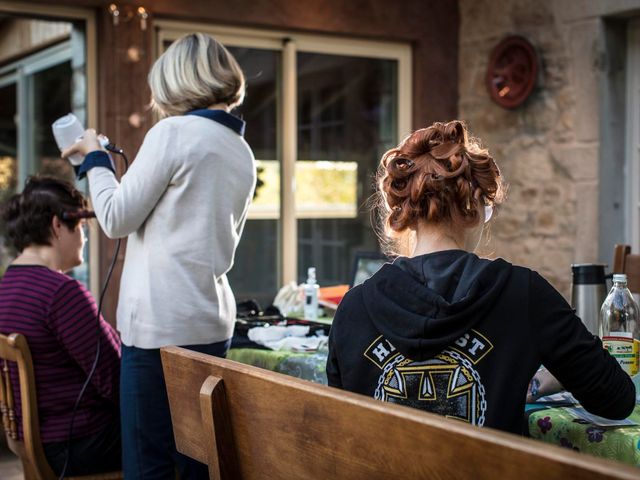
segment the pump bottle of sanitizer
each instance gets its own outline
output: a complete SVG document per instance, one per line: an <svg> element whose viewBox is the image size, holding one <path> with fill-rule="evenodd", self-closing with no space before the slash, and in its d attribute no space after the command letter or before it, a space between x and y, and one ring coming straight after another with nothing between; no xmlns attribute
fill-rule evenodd
<svg viewBox="0 0 640 480"><path fill-rule="evenodd" d="M308 270L308 277L304 287L304 294L305 298L304 307L304 318L310 320L316 320L318 316L318 295L319 287L316 281L316 271L315 267L310 267Z"/></svg>

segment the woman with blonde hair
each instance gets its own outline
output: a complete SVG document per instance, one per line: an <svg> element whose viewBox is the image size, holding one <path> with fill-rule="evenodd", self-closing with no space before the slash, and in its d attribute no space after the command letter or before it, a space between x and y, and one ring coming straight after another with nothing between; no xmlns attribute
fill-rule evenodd
<svg viewBox="0 0 640 480"><path fill-rule="evenodd" d="M635 393L632 381L603 347L599 339L590 334L561 295L535 271L500 260L481 259L473 253L496 206L503 201L505 184L495 161L477 140L469 137L465 124L455 120L415 131L382 157L378 174L378 192L385 243L399 256L362 284L350 290L340 304L330 332L327 372L329 385L468 422L521 434L527 386L540 364L544 364L589 411L608 418L626 418L634 408Z"/></svg>
<svg viewBox="0 0 640 480"><path fill-rule="evenodd" d="M87 176L96 215L103 230L111 238L128 237L117 312L117 323L122 339L121 407L124 476L141 480L174 478L174 464L180 469L181 478L208 478L207 467L176 453L159 348L168 345L179 345L213 355L224 356L229 346L235 320L235 300L227 279L245 222L256 181L255 159L243 136L245 123L228 112L243 101L245 86L244 76L234 57L219 43L207 34L194 33L175 41L155 63L149 75L153 107L163 118L149 130L134 162L119 184L109 158L98 142L95 131L89 129L81 140L63 154L64 158L78 152L86 157L78 168L79 177Z"/></svg>

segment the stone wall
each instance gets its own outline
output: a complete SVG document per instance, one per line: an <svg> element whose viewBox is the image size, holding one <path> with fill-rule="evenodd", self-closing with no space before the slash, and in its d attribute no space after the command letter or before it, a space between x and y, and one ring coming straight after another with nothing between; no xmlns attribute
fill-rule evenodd
<svg viewBox="0 0 640 480"><path fill-rule="evenodd" d="M571 0L460 0L459 117L466 120L471 130L492 152L510 186L507 201L497 214L485 252L537 270L568 297L571 263L598 262L598 160L599 138L598 93L598 19L569 21L562 10ZM525 104L514 110L506 110L492 102L485 87L485 76L491 49L510 33L525 36L536 48L540 61L537 87Z"/></svg>

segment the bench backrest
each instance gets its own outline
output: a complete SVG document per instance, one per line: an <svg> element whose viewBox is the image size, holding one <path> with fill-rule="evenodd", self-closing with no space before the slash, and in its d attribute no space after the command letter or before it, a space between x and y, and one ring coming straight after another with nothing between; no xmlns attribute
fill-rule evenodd
<svg viewBox="0 0 640 480"><path fill-rule="evenodd" d="M24 478L28 480L57 480L58 476L51 468L47 460L41 443L34 367L32 358L26 337L22 334L14 333L7 336L0 334L0 413L6 440L9 447L21 460ZM122 472L110 472L90 475L64 478L68 480L122 480ZM11 380L10 369L16 367L18 371L19 385L18 391L14 391ZM15 405L19 397L20 405L20 419ZM22 430L22 439L19 434L19 422ZM1 471L0 478L3 478Z"/></svg>
<svg viewBox="0 0 640 480"><path fill-rule="evenodd" d="M35 381L32 358L26 339L23 335L14 333L8 336L0 335L0 409L5 436L9 447L22 461L25 478L44 479L52 479L57 478L47 462L45 457L40 438ZM14 362L18 370L19 382L19 398L13 390L10 373L10 362ZM20 399L21 420L17 418L16 398ZM23 438L19 438L18 427L21 422Z"/></svg>
<svg viewBox="0 0 640 480"><path fill-rule="evenodd" d="M162 348L162 359L177 447L180 452L209 465L210 478L233 479L296 478L319 479L333 478L476 479L516 478L520 480L533 479L638 479L637 469L489 429L482 429L407 407L376 401L366 397L222 359L175 347Z"/></svg>

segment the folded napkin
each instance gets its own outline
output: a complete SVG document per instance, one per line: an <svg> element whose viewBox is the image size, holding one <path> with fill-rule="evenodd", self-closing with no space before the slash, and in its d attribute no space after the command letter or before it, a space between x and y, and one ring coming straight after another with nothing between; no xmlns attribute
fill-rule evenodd
<svg viewBox="0 0 640 480"><path fill-rule="evenodd" d="M255 342L273 350L285 350L295 352L309 352L316 351L327 343L328 336L320 334L313 336L307 336L311 327L304 325L291 325L289 326L277 326L257 327L253 328L248 331L248 338Z"/></svg>

